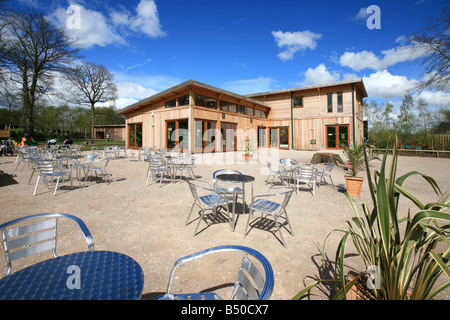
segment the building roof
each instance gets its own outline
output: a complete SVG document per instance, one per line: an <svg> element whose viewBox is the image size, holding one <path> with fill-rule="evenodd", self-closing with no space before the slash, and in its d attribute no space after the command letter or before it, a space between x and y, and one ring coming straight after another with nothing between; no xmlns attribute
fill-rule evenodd
<svg viewBox="0 0 450 320"><path fill-rule="evenodd" d="M349 84L355 84L357 89L359 89L362 93L363 98L368 96L363 82L362 78L358 78L356 79L346 80L313 85L283 89L274 91L270 91L259 93L249 94L245 96L250 98L254 97L284 93L288 93L290 92L307 90L319 88L335 86Z"/></svg>
<svg viewBox="0 0 450 320"><path fill-rule="evenodd" d="M128 112L133 112L141 108L143 108L157 101L168 97L174 94L185 89L186 87L191 88L197 87L217 92L242 100L265 107L270 110L270 105L252 98L255 97L278 94L321 88L349 84L355 84L357 90L361 91L363 99L367 94L362 78L358 78L356 79L346 80L306 86L285 89L245 95L241 95L222 89L191 79L182 83L160 92L154 95L139 101L120 110L119 113L124 114Z"/></svg>
<svg viewBox="0 0 450 320"><path fill-rule="evenodd" d="M192 88L196 87L211 90L220 93L225 94L232 97L266 107L269 109L271 107L267 104L258 100L253 99L250 97L241 95L222 89L203 83L196 81L191 79L180 84L160 92L154 95L139 101L120 110L119 113L123 114L128 112L135 111L140 108L145 107L154 102L168 97L177 92L182 90L187 87Z"/></svg>

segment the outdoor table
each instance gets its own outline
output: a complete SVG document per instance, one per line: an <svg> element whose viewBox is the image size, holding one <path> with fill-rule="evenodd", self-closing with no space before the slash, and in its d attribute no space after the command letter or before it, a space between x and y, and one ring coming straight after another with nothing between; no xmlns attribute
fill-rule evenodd
<svg viewBox="0 0 450 320"><path fill-rule="evenodd" d="M325 153L319 152L314 154L312 160L311 158L311 163L313 164L326 163L333 163L336 165L342 164L341 165L345 164L344 162L338 154L330 153Z"/></svg>
<svg viewBox="0 0 450 320"><path fill-rule="evenodd" d="M253 176L242 174L222 174L216 176L216 179L226 182L229 182L233 184L233 188L235 189L237 183L242 184L243 198L243 208L242 212L245 213L246 211L245 185L247 183L251 183L251 198L253 201L253 183L255 179ZM234 232L235 224L235 201L233 201L233 230Z"/></svg>
<svg viewBox="0 0 450 320"><path fill-rule="evenodd" d="M61 160L66 159L71 160L72 164L70 167L71 171L73 167L76 167L77 179L78 180L80 185L81 185L80 172L80 165L79 160L87 156L83 155L59 155L61 156L56 156L56 159L60 159Z"/></svg>
<svg viewBox="0 0 450 320"><path fill-rule="evenodd" d="M108 251L85 251L66 255L43 261L11 274L0 280L0 300L122 300L136 300L140 298L144 282L144 277L142 269L136 261L124 254Z"/></svg>

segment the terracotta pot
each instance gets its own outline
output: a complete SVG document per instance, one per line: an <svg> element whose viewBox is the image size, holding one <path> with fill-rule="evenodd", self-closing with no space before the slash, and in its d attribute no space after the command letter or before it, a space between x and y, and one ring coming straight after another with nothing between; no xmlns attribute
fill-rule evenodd
<svg viewBox="0 0 450 320"><path fill-rule="evenodd" d="M251 160L252 160L253 155L251 154L244 154L244 158L246 162L247 160L247 162Z"/></svg>
<svg viewBox="0 0 450 320"><path fill-rule="evenodd" d="M364 178L361 177L345 176L347 189L350 195L358 197L360 196L361 188L362 190L362 185L364 181Z"/></svg>

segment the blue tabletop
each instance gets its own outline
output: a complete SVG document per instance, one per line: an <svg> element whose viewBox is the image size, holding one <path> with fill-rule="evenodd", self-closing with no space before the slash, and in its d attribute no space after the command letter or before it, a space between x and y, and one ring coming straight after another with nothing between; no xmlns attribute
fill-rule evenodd
<svg viewBox="0 0 450 320"><path fill-rule="evenodd" d="M107 251L87 251L62 256L41 262L16 272L0 280L0 300L130 300L139 299L143 289L144 277L142 269L136 261L124 254Z"/></svg>

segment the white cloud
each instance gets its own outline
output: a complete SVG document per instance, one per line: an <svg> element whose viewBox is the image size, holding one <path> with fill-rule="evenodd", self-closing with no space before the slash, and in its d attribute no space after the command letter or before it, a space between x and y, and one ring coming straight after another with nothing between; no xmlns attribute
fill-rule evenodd
<svg viewBox="0 0 450 320"><path fill-rule="evenodd" d="M291 32L273 31L272 34L276 41L278 47L282 48L286 47L286 49L278 54L278 57L283 61L292 60L296 52L301 51L308 49L316 49L317 43L315 40L319 39L323 36L320 34L314 33L308 30L305 31Z"/></svg>
<svg viewBox="0 0 450 320"><path fill-rule="evenodd" d="M445 106L449 106L450 104L450 92L424 90L420 92L415 94L414 97L415 100L421 99L426 103L430 105Z"/></svg>
<svg viewBox="0 0 450 320"><path fill-rule="evenodd" d="M349 67L355 71L359 71L364 69L381 70L398 63L408 61L414 60L421 56L424 52L412 44L411 46L403 46L381 51L382 58L378 57L371 51L350 52L348 51L341 55L339 62L343 66Z"/></svg>
<svg viewBox="0 0 450 320"><path fill-rule="evenodd" d="M231 81L224 83L221 87L224 89L235 93L245 95L243 94L248 94L262 92L270 91L274 90L274 86L275 80L269 77L268 78L260 77L253 79L248 79Z"/></svg>
<svg viewBox="0 0 450 320"><path fill-rule="evenodd" d="M363 78L364 83L369 97L377 97L382 99L387 100L395 98L401 98L407 93L414 89L419 83L417 80L413 79L409 80L406 76L393 75L387 70L382 70Z"/></svg>
<svg viewBox="0 0 450 320"><path fill-rule="evenodd" d="M357 21L364 21L364 23L369 15L367 12L367 7L363 7L365 8L361 8L357 14L355 16L351 17L352 20Z"/></svg>
<svg viewBox="0 0 450 320"><path fill-rule="evenodd" d="M324 63L323 63L314 68L315 69L309 68L308 68L306 72L304 74L305 79L303 84L311 84L309 85L338 81L340 77L340 76L337 72L333 71L333 72L328 71Z"/></svg>
<svg viewBox="0 0 450 320"><path fill-rule="evenodd" d="M156 5L154 0L141 0L136 9L137 15L132 19L131 23L131 27L134 31L138 31L142 32L146 34L150 37L161 37L167 35L163 30L162 32Z"/></svg>
<svg viewBox="0 0 450 320"><path fill-rule="evenodd" d="M100 12L87 9L80 5L74 5L79 11L79 21L71 28L66 28L67 33L78 41L75 43L81 48L89 48L97 45L102 47L113 44L125 44L126 40L119 35L108 23L106 17ZM67 20L75 13L67 12L65 8L59 7L51 14L48 17L51 21L60 26L66 27Z"/></svg>
<svg viewBox="0 0 450 320"><path fill-rule="evenodd" d="M102 47L113 44L118 44L123 45L127 44L126 38L132 32L135 34L143 34L151 38L162 37L166 35L160 24L156 5L154 0L141 0L137 6L134 14L124 8L120 10L109 10L108 16L99 11L86 9L83 5L74 4L69 7L75 9L75 12L62 7L59 7L47 17L53 22L59 26L65 27L68 34L77 40L77 45L81 48L90 48L97 45ZM67 29L67 23L71 19L77 23ZM79 18L79 22L75 20L74 17Z"/></svg>

